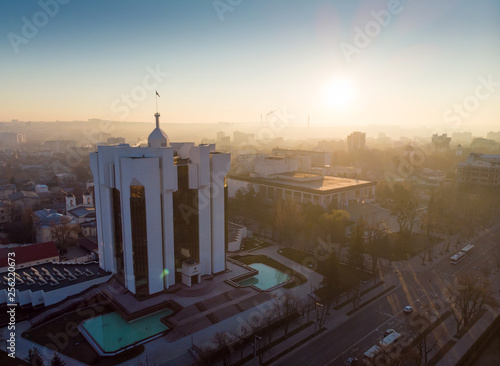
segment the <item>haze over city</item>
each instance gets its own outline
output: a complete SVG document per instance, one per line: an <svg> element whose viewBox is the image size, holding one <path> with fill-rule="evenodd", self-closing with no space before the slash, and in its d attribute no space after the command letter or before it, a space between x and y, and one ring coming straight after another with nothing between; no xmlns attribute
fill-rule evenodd
<svg viewBox="0 0 500 366"><path fill-rule="evenodd" d="M499 74L500 50L498 46L500 5L492 0L475 2L454 0L440 2L430 1L310 1L304 2L272 1L235 1L233 6L223 2L147 1L109 1L63 2L46 17L36 18L37 12L44 11L36 2L0 1L1 32L4 36L0 44L2 59L0 97L2 101L0 121L69 121L93 118L121 121L149 121L154 106L154 89L160 92L159 106L166 123L260 122L261 115L286 105L294 124L306 126L309 115L312 125L399 125L409 128L425 126L436 132L470 131L482 134L497 124L500 111ZM455 110L485 82L487 86L480 90L479 101ZM145 76L153 74L152 78L143 85Z"/></svg>

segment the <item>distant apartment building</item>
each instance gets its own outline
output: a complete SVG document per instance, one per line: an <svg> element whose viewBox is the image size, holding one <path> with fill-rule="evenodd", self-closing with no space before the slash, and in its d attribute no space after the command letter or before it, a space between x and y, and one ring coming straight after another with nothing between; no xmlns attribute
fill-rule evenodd
<svg viewBox="0 0 500 366"><path fill-rule="evenodd" d="M268 154L261 153L256 154L242 154L234 156L233 160L232 169L234 172L241 173L249 173L255 171L255 161L266 158Z"/></svg>
<svg viewBox="0 0 500 366"><path fill-rule="evenodd" d="M362 150L365 148L366 142L366 133L356 131L347 136L347 150L350 151Z"/></svg>
<svg viewBox="0 0 500 366"><path fill-rule="evenodd" d="M491 131L487 133L487 139L493 140L497 142L500 142L500 131L494 132L495 131Z"/></svg>
<svg viewBox="0 0 500 366"><path fill-rule="evenodd" d="M126 143L125 142L125 138L121 137L111 137L107 138L106 142L108 146L113 145L117 145Z"/></svg>
<svg viewBox="0 0 500 366"><path fill-rule="evenodd" d="M240 131L235 131L233 134L233 139L234 145L238 146L249 144L255 141L255 136L254 134L244 133Z"/></svg>
<svg viewBox="0 0 500 366"><path fill-rule="evenodd" d="M476 150L484 150L488 151L490 150L494 150L498 148L499 144L497 141L491 139L481 138L474 138L471 144L471 149Z"/></svg>
<svg viewBox="0 0 500 366"><path fill-rule="evenodd" d="M347 206L350 201L370 201L374 200L376 182L345 178L326 176L298 171L299 163L297 159L280 157L268 157L263 159L255 160L255 172L240 174L229 174L228 179L229 197L235 197L237 190L247 190L251 188L262 194L267 200L292 200L298 203L312 203L326 208L332 204L339 208Z"/></svg>
<svg viewBox="0 0 500 366"><path fill-rule="evenodd" d="M72 140L47 140L42 143L42 147L46 150L50 151L53 153L64 153L68 151L68 149L72 148L76 146L76 141Z"/></svg>
<svg viewBox="0 0 500 366"><path fill-rule="evenodd" d="M307 171L315 167L322 168L326 166L331 164L331 153L307 150L285 149L276 148L272 150L272 156L292 158L298 160L298 169L301 171Z"/></svg>
<svg viewBox="0 0 500 366"><path fill-rule="evenodd" d="M25 134L18 133L12 132L2 132L4 133L0 133L0 148L9 148L16 147L26 142L26 139Z"/></svg>
<svg viewBox="0 0 500 366"><path fill-rule="evenodd" d="M459 163L457 169L457 182L464 184L468 184L490 186L500 186L500 155L490 155L474 153L471 153L464 162Z"/></svg>
<svg viewBox="0 0 500 366"><path fill-rule="evenodd" d="M432 143L433 147L437 150L449 150L449 146L451 141L451 137L448 137L446 133L441 135L437 134L433 134L432 137Z"/></svg>

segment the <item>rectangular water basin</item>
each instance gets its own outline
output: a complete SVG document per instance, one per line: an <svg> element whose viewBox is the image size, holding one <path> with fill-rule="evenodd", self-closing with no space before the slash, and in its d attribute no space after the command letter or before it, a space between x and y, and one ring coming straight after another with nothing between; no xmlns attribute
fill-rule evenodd
<svg viewBox="0 0 500 366"><path fill-rule="evenodd" d="M84 331L85 335L90 336L92 340L100 349L102 353L114 354L118 351L136 343L142 343L146 340L168 330L168 327L163 324L160 319L173 313L172 309L166 309L130 322L126 322L117 312L113 312L95 317L82 322L80 329Z"/></svg>
<svg viewBox="0 0 500 366"><path fill-rule="evenodd" d="M290 280L291 277L287 274L265 264L261 263L253 263L248 265L249 266L259 271L258 275L237 282L239 286L244 287L252 285L264 291L279 285Z"/></svg>

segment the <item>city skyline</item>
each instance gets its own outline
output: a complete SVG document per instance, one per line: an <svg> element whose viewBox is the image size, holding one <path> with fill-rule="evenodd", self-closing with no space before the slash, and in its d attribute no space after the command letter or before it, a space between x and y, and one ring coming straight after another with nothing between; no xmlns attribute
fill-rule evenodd
<svg viewBox="0 0 500 366"><path fill-rule="evenodd" d="M494 130L500 115L500 75L495 74L500 58L498 43L500 29L495 21L500 13L500 5L489 1L474 2L452 1L436 4L429 1L356 1L348 3L318 1L303 3L218 1L193 4L182 2L82 2L54 1L23 3L0 1L2 40L0 48L3 58L1 98L5 102L0 114L0 121L20 120L31 121L106 119L121 121L150 121L151 112L155 109L154 90L160 93L159 108L165 123L259 122L261 116L285 105L295 123L306 123L308 115L316 125L399 125L409 128L428 126L439 132Z"/></svg>

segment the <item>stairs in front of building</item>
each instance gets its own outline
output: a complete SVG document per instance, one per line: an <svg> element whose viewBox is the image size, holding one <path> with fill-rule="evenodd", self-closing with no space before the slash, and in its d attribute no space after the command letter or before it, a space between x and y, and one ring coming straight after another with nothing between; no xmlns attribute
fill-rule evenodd
<svg viewBox="0 0 500 366"><path fill-rule="evenodd" d="M209 319L212 324L218 323L219 321L218 317L213 313L209 313L208 315L207 313L207 318Z"/></svg>
<svg viewBox="0 0 500 366"><path fill-rule="evenodd" d="M203 302L204 301L200 301L200 302L195 303L195 305L198 309L201 312L203 312L209 309L207 307Z"/></svg>

